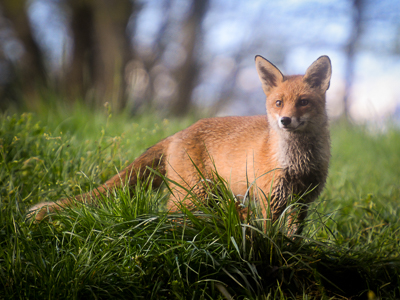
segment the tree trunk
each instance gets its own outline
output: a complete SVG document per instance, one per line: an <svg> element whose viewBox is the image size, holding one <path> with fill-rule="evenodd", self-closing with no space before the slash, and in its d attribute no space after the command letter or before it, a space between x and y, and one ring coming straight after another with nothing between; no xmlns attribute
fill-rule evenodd
<svg viewBox="0 0 400 300"><path fill-rule="evenodd" d="M199 53L197 49L201 45L199 45L202 38L202 31L201 29L202 21L206 13L208 5L208 0L193 0L191 10L182 27L182 44L186 54L186 59L180 68L175 71L175 75L178 85L178 90L176 99L173 103L171 109L171 113L178 116L181 116L187 113L190 109L192 93L195 87L199 72L199 66L196 57L196 52Z"/></svg>
<svg viewBox="0 0 400 300"><path fill-rule="evenodd" d="M66 93L70 100L73 102L80 98L85 99L92 84L95 61L94 32L94 13L92 3L92 1L88 1L70 0L71 12L71 22L70 27L73 41L72 56L72 60L66 71L66 76L63 80L66 89Z"/></svg>
<svg viewBox="0 0 400 300"><path fill-rule="evenodd" d="M364 0L353 0L353 18L352 33L346 46L345 51L346 56L345 75L345 82L344 105L344 112L346 119L349 119L349 98L354 78L354 71L356 48L360 38L362 29L362 17L364 6Z"/></svg>
<svg viewBox="0 0 400 300"><path fill-rule="evenodd" d="M126 32L126 28L130 17L135 7L132 1L128 0L112 1L114 0L70 0L72 12L71 27L74 44L72 56L72 61L67 72L67 88L69 93L72 98L81 97L87 101L97 106L101 105L105 102L109 102L115 110L120 110L125 107L126 101L125 88L126 90L125 77L125 67L130 55L130 44Z"/></svg>
<svg viewBox="0 0 400 300"><path fill-rule="evenodd" d="M30 24L26 10L26 0L3 0L2 6L5 17L9 19L17 36L24 48L23 56L22 57L15 67L15 81L9 84L15 85L14 88L22 91L22 96L29 109L35 107L39 96L37 88L47 84L46 70L41 50L37 43L33 37Z"/></svg>

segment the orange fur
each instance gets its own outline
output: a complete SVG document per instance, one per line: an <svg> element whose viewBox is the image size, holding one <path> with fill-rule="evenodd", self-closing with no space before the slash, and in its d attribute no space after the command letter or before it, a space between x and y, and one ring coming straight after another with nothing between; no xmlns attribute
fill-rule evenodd
<svg viewBox="0 0 400 300"><path fill-rule="evenodd" d="M182 203L191 209L192 203L184 188L190 189L201 198L206 193L197 169L208 179L212 180L215 171L227 181L234 195L245 195L250 185L254 182L252 192L257 194L259 201L266 201L264 194L269 196L274 220L278 218L287 205L291 194L302 194L309 190L313 191L304 197L303 202L311 202L319 195L326 181L330 154L328 123L325 106L325 93L328 88L331 74L331 65L328 56L322 56L309 67L305 75L285 76L271 63L260 56L256 56L256 66L266 97L267 115L246 117L230 117L203 119L191 126L161 141L150 148L125 169L91 192L77 196L73 199L63 199L56 202L48 202L40 203L31 208L31 214L36 213L35 217L37 221L43 219L47 213L71 205L76 201L92 203L99 194L103 194L113 188L124 185L134 186L138 178L147 178L151 173L147 167L154 168L174 182L179 183L182 187L172 184L172 194L167 206L170 211L177 211ZM162 183L162 179L156 175L152 184L156 187ZM266 217L266 204L261 206ZM299 218L303 219L307 213L303 211Z"/></svg>

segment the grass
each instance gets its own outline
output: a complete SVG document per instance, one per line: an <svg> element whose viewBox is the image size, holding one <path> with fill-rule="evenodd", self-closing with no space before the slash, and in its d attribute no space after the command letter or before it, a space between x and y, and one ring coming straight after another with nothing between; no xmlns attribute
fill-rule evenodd
<svg viewBox="0 0 400 300"><path fill-rule="evenodd" d="M266 233L262 230L263 223L254 218L244 223L240 222L230 191L221 179L216 187L210 187L211 206L204 207L199 204L199 213L183 210L181 214L166 214L163 209L167 194L165 190L151 191L148 182L142 182L133 191L123 187L103 200L98 207L79 206L52 217L51 221L33 225L25 219L27 209L36 202L54 200L86 191L103 182L160 139L188 126L194 120L163 120L151 113L132 119L124 115L112 116L110 112L95 113L77 105L73 111L54 107L39 114L2 115L0 128L0 299L232 299L356 299L398 299L400 295L400 223L399 219L400 179L400 131L391 129L384 133L372 133L365 128L339 123L332 126L332 161L327 185L319 200L312 204L301 239L293 241L283 234L284 218L273 224L266 224Z"/></svg>

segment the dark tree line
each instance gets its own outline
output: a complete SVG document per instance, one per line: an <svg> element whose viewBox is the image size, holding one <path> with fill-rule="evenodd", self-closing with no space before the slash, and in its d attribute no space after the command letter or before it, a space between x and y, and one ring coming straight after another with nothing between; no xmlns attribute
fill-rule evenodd
<svg viewBox="0 0 400 300"><path fill-rule="evenodd" d="M219 0L150 0L146 1L132 0L0 0L0 109L4 109L11 105L25 105L28 109L36 107L49 93L64 102L84 101L88 106L100 107L106 102L110 103L115 111L128 109L133 113L138 113L147 108L156 108L178 116L186 114L193 106L194 92L199 85L207 86L204 90L210 91L215 113L236 101L251 101L256 90L242 89L239 78L243 78L242 71L253 67L253 59L256 54L262 54L278 65L284 66L291 51L297 47L315 51L339 50L344 58L343 78L345 85L339 96L347 117L350 105L352 85L358 73L357 57L362 53L370 52L377 56L398 56L400 52L400 28L390 42L384 45L375 42L380 39L371 34L371 30L377 23L400 27L399 6L395 0L339 0L334 3L300 3L266 1L252 11L241 11L257 3L235 2ZM34 4L39 2L52 9L56 18L62 18L66 37L65 52L57 72L50 66L48 53L39 32L32 23L30 9ZM205 43L204 37L221 24L235 24L235 20L244 25L246 32L237 34L228 30L221 35L237 40L233 47L224 49L224 53L213 52L211 42ZM347 35L341 40L329 38L329 25L336 26L345 19ZM232 63L218 80L213 72L218 64L213 60L219 56ZM160 14L143 19L144 11L152 6ZM144 23L153 29L145 32L145 41L140 39ZM43 24L50 27L54 24Z"/></svg>
<svg viewBox="0 0 400 300"><path fill-rule="evenodd" d="M165 1L166 13L164 24L160 27L159 36L155 41L154 49L143 55L135 51L134 35L136 18L142 7L135 0L74 0L54 1L54 5L67 16L69 37L72 41L72 48L69 60L62 65L62 71L58 73L57 78L51 78L51 73L46 64L46 53L35 38L27 12L29 0L3 0L0 8L2 13L0 27L9 26L23 48L23 53L17 61L11 62L5 58L4 53L0 53L0 59L7 62L10 71L3 83L0 91L1 107L5 107L11 102L24 102L28 107L34 107L36 102L43 96L41 92L50 89L65 101L75 102L78 98L95 107L100 106L105 102L112 104L114 110L123 110L131 97L127 86L132 68L127 68L134 60L142 63L151 83L158 74L150 70L160 64L166 45L164 34L173 26L181 28L172 33L179 36L173 37L183 49L184 61L176 68L168 71L168 76L176 83L176 88L168 101L169 110L175 115L184 115L190 108L191 93L196 83L200 67L197 62L196 53L201 37L201 24L207 10L208 0L192 0L188 11L180 24L173 24L167 10L172 1ZM155 91L152 84L145 84L146 93L141 98L133 99L131 108L135 110L152 105Z"/></svg>

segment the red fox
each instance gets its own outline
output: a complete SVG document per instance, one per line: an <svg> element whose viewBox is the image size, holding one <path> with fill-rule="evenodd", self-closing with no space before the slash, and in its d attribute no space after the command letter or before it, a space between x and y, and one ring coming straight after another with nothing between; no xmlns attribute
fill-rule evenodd
<svg viewBox="0 0 400 300"><path fill-rule="evenodd" d="M304 75L284 76L276 66L261 56L255 56L256 67L266 98L266 115L242 117L224 117L203 119L186 129L166 138L147 150L122 171L91 192L55 202L42 202L30 208L30 214L35 216L36 221L42 220L48 213L72 205L75 201L93 203L99 194L105 194L111 189L125 185L134 186L138 179L146 178L153 173L149 168L155 168L161 174L179 185L172 184L172 192L166 207L171 211L178 211L181 204L191 208L192 202L186 190L191 190L196 196L205 197L206 191L200 177L199 173L211 180L215 172L227 182L234 195L245 195L249 188L249 182L254 184L253 194L257 192L263 215L267 216L268 203L266 197L268 197L273 220L277 219L286 208L291 195L306 195L302 198L303 203L310 203L321 193L327 177L330 154L330 142L325 94L330 85L331 71L330 59L326 56L321 56L309 67ZM153 187L159 187L163 181L162 177L154 174ZM297 219L304 219L307 212L303 210Z"/></svg>

